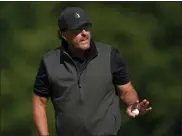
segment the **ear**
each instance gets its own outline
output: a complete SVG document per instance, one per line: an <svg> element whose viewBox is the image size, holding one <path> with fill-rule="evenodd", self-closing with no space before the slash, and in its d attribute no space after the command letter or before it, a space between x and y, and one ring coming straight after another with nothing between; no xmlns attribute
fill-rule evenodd
<svg viewBox="0 0 182 136"><path fill-rule="evenodd" d="M58 28L57 34L59 39L61 40L62 39L61 32Z"/></svg>
<svg viewBox="0 0 182 136"><path fill-rule="evenodd" d="M62 32L61 34L60 32L60 36L65 40L67 40L66 36L66 32Z"/></svg>
<svg viewBox="0 0 182 136"><path fill-rule="evenodd" d="M63 34L62 37L64 40L68 40L67 39Z"/></svg>
<svg viewBox="0 0 182 136"><path fill-rule="evenodd" d="M62 37L65 41L67 39L65 35L66 35L65 32L60 32L62 31L58 30L58 35L59 39L62 39Z"/></svg>

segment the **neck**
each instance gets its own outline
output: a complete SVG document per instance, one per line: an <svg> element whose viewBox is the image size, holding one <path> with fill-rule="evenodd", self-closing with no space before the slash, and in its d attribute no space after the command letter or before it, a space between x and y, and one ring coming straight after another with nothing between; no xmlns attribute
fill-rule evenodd
<svg viewBox="0 0 182 136"><path fill-rule="evenodd" d="M85 54L86 50L83 50L78 48L74 48L74 47L69 45L68 48L73 57L79 58L80 59L84 59L85 58Z"/></svg>

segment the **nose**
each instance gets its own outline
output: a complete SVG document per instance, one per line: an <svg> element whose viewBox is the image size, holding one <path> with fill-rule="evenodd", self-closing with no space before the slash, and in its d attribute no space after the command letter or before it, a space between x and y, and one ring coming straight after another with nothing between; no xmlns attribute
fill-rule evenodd
<svg viewBox="0 0 182 136"><path fill-rule="evenodd" d="M83 35L81 36L86 36L87 35L87 31L83 29L81 33Z"/></svg>

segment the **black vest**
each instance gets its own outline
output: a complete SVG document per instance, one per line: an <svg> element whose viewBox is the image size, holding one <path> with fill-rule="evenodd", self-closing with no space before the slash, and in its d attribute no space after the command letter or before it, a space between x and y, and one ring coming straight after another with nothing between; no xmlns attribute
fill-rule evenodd
<svg viewBox="0 0 182 136"><path fill-rule="evenodd" d="M56 126L57 136L88 136L116 135L120 127L120 113L119 98L115 92L115 88L112 82L111 65L110 63L111 47L104 45L101 43L95 43L97 50L98 54L94 57L89 60L85 68L81 74L79 74L72 58L65 52L60 48L54 50L46 54L43 58L48 75L49 80L51 85L51 99L55 110Z"/></svg>

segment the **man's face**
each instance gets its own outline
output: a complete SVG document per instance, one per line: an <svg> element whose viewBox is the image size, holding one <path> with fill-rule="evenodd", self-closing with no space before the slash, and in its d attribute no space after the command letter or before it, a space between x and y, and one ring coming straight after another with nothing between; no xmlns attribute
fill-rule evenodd
<svg viewBox="0 0 182 136"><path fill-rule="evenodd" d="M90 43L91 35L89 29L90 26L86 24L87 25L84 25L79 28L72 30L67 30L67 31L62 33L62 35L67 42L76 48L84 50L86 50L90 47Z"/></svg>

